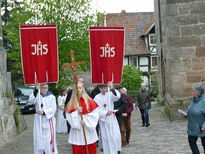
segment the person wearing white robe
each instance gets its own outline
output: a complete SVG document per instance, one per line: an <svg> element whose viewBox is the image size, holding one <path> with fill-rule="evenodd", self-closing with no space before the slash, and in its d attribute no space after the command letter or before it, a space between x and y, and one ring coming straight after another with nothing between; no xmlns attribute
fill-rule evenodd
<svg viewBox="0 0 205 154"><path fill-rule="evenodd" d="M64 102L66 98L65 94L66 96L66 90L61 90L61 94L58 98L57 101L58 99L58 108L59 106L58 112L57 125L56 132L59 133L67 133L67 125L66 120L63 115L64 109L63 111L62 106L63 100Z"/></svg>
<svg viewBox="0 0 205 154"><path fill-rule="evenodd" d="M48 90L48 84L37 84L36 87L35 91L33 93L29 98L29 102L35 104L36 114L35 112L34 123L34 129L33 133L34 137L34 154L44 154L42 153L49 154L58 154L58 152L56 140L55 126L56 122L54 115L56 111L56 99L54 95L50 92ZM41 109L39 106L39 95L38 91L39 87L41 92L40 97ZM41 130L42 128L42 136L41 138L40 132L40 128ZM41 118L41 128L40 127L40 116Z"/></svg>
<svg viewBox="0 0 205 154"><path fill-rule="evenodd" d="M114 113L118 111L114 111L114 102L115 102L120 99L121 94L116 90L111 88L113 88L113 86L111 82L110 82L106 85L99 85L100 92L99 94L95 96L94 101L96 101L102 113L102 111L112 111L112 113L110 116L106 116L106 117L103 121L101 117L99 121L99 122L101 133L102 140L103 152L106 154L116 154L120 153L121 149L121 136L120 129L115 115L116 114ZM111 89L111 91L109 94L107 91L107 87L108 85ZM109 96L110 98L110 104L108 103L109 101Z"/></svg>
<svg viewBox="0 0 205 154"><path fill-rule="evenodd" d="M78 89L81 106L80 108L79 106L76 94L76 86L74 89L70 100L65 110L66 114L66 118L69 123L71 127L68 141L71 145L72 143L73 150L73 154L86 154L85 140L83 132L83 126L81 125L84 125L87 143L88 148L88 152L91 154L96 154L96 141L98 140L98 136L96 130L96 126L98 122L99 118L99 109L97 103L92 100L87 94L81 83L78 83ZM83 117L83 122L81 119L80 112L82 113ZM105 114L106 115L107 111Z"/></svg>

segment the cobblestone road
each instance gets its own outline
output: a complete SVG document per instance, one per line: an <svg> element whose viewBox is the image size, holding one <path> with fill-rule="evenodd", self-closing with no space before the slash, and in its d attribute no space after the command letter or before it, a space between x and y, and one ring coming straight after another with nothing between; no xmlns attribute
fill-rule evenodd
<svg viewBox="0 0 205 154"><path fill-rule="evenodd" d="M128 146L122 148L122 154L191 154L191 152L187 141L186 126L187 122L186 120L182 120L171 122L167 119L163 112L163 109L164 108L153 102L152 104L152 108L150 111L150 120L151 126L147 128L148 127L141 127L140 115L139 111L134 110L132 114L132 130L130 142ZM33 154L33 119L34 115L32 114L30 115L23 115L27 123L28 129L20 135L2 147L0 147L0 154ZM67 143L68 134L57 134L57 141L59 154L72 154L72 149L71 145ZM201 143L198 139L198 143L201 153L203 153ZM104 154L100 151L101 145L97 148L98 154Z"/></svg>

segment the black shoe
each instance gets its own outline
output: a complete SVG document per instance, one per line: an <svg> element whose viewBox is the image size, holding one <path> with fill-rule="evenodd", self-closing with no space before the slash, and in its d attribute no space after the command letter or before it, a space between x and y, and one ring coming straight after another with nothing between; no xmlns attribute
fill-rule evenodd
<svg viewBox="0 0 205 154"><path fill-rule="evenodd" d="M103 149L101 147L101 152L103 152Z"/></svg>
<svg viewBox="0 0 205 154"><path fill-rule="evenodd" d="M142 124L141 127L144 127L145 125L146 124Z"/></svg>
<svg viewBox="0 0 205 154"><path fill-rule="evenodd" d="M127 139L126 144L129 145L129 140L128 141Z"/></svg>
<svg viewBox="0 0 205 154"><path fill-rule="evenodd" d="M146 127L149 127L150 125L150 123L146 124Z"/></svg>
<svg viewBox="0 0 205 154"><path fill-rule="evenodd" d="M118 154L122 153L119 151L118 151Z"/></svg>

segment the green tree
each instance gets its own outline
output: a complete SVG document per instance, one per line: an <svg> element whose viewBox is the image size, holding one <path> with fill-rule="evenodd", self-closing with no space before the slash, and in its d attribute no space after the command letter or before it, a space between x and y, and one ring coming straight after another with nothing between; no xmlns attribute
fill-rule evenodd
<svg viewBox="0 0 205 154"><path fill-rule="evenodd" d="M11 14L9 22L6 23L4 29L7 35L5 38L9 40L13 46L8 56L11 60L10 66L15 66L15 68L18 72L22 73L21 62L20 45L19 34L19 25L30 24L37 24L41 25L46 24L57 24L58 38L59 64L59 79L62 84L58 84L58 86L65 85L69 85L71 81L70 81L69 77L65 78L66 75L70 76L72 75L68 75L69 71L68 72L64 71L62 67L63 63L67 63L70 62L70 56L69 51L73 50L75 54L75 61L84 61L85 63L84 65L79 67L80 71L85 71L90 70L90 65L89 42L89 35L88 27L97 24L97 13L93 12L92 14L90 4L91 0L30 0L28 4L27 1L19 2L18 8L16 4L9 14Z"/></svg>
<svg viewBox="0 0 205 154"><path fill-rule="evenodd" d="M21 62L20 46L19 29L19 25L25 24L29 19L32 15L32 12L29 11L24 8L27 8L28 6L26 3L22 2L21 3L16 1L10 0L3 0L2 3L2 14L3 12L2 19L2 27L4 46L8 51L8 56L7 60L8 64L7 69L8 67L8 71L11 71L12 82L14 87L20 84L24 84L23 83L22 67Z"/></svg>
<svg viewBox="0 0 205 154"><path fill-rule="evenodd" d="M44 24L57 24L58 32L58 41L60 65L69 61L70 57L69 51L72 50L74 51L75 55L77 55L76 60L81 60L85 61L85 65L80 68L83 70L88 70L90 66L89 39L88 26L94 25L97 18L95 13L91 13L91 9L90 4L91 0L30 0L30 9L33 9L37 13L36 18L37 20L31 18L30 23L34 24L36 23L41 25Z"/></svg>
<svg viewBox="0 0 205 154"><path fill-rule="evenodd" d="M133 100L136 93L136 91L140 89L141 84L143 81L141 77L142 73L139 69L135 68L137 67L133 65L127 65L123 67L122 83L123 86L126 87L127 91L131 96Z"/></svg>

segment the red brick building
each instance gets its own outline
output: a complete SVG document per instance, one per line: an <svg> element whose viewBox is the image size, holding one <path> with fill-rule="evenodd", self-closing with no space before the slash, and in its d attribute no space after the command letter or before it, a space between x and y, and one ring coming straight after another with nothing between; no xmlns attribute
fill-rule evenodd
<svg viewBox="0 0 205 154"><path fill-rule="evenodd" d="M150 75L152 71L156 71L157 67L156 45L155 36L155 30L154 17L153 12L144 12L126 13L124 10L120 13L107 13L105 18L106 22L106 26L110 27L115 26L121 26L125 27L125 50L124 65L134 65L142 71L144 80L148 83L150 78Z"/></svg>

